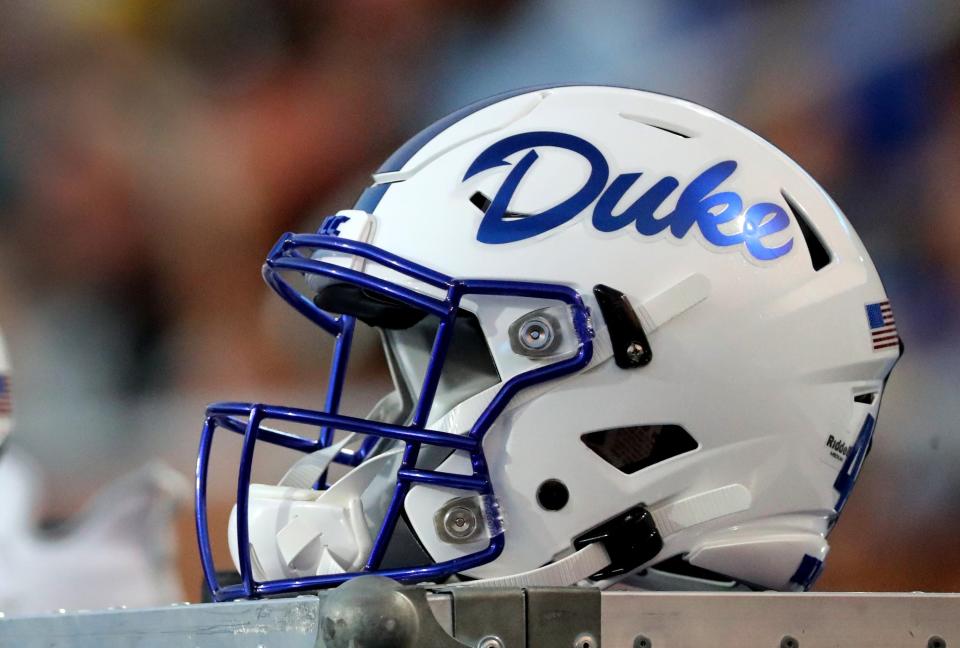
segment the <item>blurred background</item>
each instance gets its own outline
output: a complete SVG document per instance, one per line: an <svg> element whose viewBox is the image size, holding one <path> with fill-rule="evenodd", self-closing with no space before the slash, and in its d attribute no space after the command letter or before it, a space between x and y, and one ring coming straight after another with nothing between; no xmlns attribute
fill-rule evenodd
<svg viewBox="0 0 960 648"><path fill-rule="evenodd" d="M960 4L953 0L848 0L844 2L685 1L361 0L318 2L303 0L13 0L0 4L0 321L12 355L17 423L13 441L33 456L44 472L45 487L38 503L40 518L57 521L82 511L89 497L117 476L157 457L190 476L204 407L210 400L260 400L318 406L326 381L330 341L273 295L259 277L261 260L282 231L314 229L323 215L352 205L374 169L401 142L431 121L475 99L524 85L574 81L616 83L681 96L715 109L765 136L806 168L838 202L861 235L883 276L908 350L889 384L871 458L832 540L833 550L818 590L960 590L960 431ZM368 336L354 359L363 389L351 394L353 408L373 403L387 385L375 340ZM187 597L197 599L200 579L190 504L178 514L179 564ZM222 530L231 497L228 478L214 493L213 527Z"/></svg>

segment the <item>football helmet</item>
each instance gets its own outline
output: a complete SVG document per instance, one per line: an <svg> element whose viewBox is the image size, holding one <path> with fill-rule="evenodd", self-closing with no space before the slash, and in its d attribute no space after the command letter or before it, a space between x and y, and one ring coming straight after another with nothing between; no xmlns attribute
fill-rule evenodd
<svg viewBox="0 0 960 648"><path fill-rule="evenodd" d="M441 119L406 143L382 165L354 207L326 218L316 234L284 234L269 253L262 272L269 286L333 340L334 355L323 409L231 402L211 404L206 412L197 465L197 526L207 584L217 600L316 590L366 573L402 580L491 585L610 585L626 578L654 587L685 588L712 583L776 589L805 589L816 579L828 550L827 534L845 505L870 445L885 382L902 349L890 306L870 257L844 215L812 178L769 142L709 110L676 98L618 87L564 86L520 90L479 102ZM240 584L220 585L214 571L205 503L212 439L219 429L243 436L236 495L228 536ZM364 419L338 411L356 322L378 328L395 386ZM267 443L303 453L277 484L250 483L254 451Z"/></svg>

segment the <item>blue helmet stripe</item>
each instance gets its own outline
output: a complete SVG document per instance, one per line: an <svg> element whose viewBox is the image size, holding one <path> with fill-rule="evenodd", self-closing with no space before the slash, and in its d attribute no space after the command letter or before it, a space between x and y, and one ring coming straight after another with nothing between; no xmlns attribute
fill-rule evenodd
<svg viewBox="0 0 960 648"><path fill-rule="evenodd" d="M803 591L807 591L816 581L822 572L824 564L823 561L813 556L805 554L802 558L800 563L796 571L789 581L799 586Z"/></svg>
<svg viewBox="0 0 960 648"><path fill-rule="evenodd" d="M869 413L854 443L851 447L834 483L834 487L838 494L838 498L835 508L836 514L840 514L857 480L872 439L875 426L875 418Z"/></svg>

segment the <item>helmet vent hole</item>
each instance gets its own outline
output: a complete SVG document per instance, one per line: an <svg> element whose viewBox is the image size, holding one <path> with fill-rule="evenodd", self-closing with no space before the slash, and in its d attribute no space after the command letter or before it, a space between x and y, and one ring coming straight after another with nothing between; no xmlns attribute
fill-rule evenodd
<svg viewBox="0 0 960 648"><path fill-rule="evenodd" d="M541 484L538 489L536 495L538 503L543 509L550 511L558 511L564 508L569 500L569 492L564 483L556 479L548 479Z"/></svg>
<svg viewBox="0 0 960 648"><path fill-rule="evenodd" d="M492 201L481 192L477 191L469 199L471 203L478 208L481 212L486 213L490 206Z"/></svg>
<svg viewBox="0 0 960 648"><path fill-rule="evenodd" d="M492 204L492 200L480 191L476 191L470 198L469 201L483 213L485 214ZM504 212L503 220L511 220L525 218L531 215L529 214L525 214L507 210L509 211Z"/></svg>
<svg viewBox="0 0 960 648"><path fill-rule="evenodd" d="M643 116L626 113L620 113L620 117L624 119L636 122L680 138L688 139L693 136L689 133L679 130L677 126L673 124L666 124L647 118Z"/></svg>
<svg viewBox="0 0 960 648"><path fill-rule="evenodd" d="M806 214L786 191L782 189L781 194L792 212L807 246L810 256L812 267L816 273L831 263L833 259L831 254L818 234L812 227Z"/></svg>
<svg viewBox="0 0 960 648"><path fill-rule="evenodd" d="M683 427L673 424L655 424L608 429L585 434L580 437L585 445L608 463L625 473L630 474L668 459L697 449L699 444Z"/></svg>
<svg viewBox="0 0 960 648"><path fill-rule="evenodd" d="M874 404L877 396L877 392L868 392L870 393L861 394L854 396L854 401L858 403L869 405Z"/></svg>
<svg viewBox="0 0 960 648"><path fill-rule="evenodd" d="M658 124L648 123L645 122L647 125L672 135L686 139L690 138L690 135L681 132Z"/></svg>

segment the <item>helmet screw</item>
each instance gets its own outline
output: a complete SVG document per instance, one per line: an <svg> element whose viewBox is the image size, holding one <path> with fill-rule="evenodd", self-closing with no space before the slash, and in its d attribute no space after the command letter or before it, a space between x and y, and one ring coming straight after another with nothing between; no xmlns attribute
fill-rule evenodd
<svg viewBox="0 0 960 648"><path fill-rule="evenodd" d="M477 645L477 648L505 648L505 644L503 642L499 637L493 636L488 636L481 639L480 640Z"/></svg>
<svg viewBox="0 0 960 648"><path fill-rule="evenodd" d="M532 317L522 323L517 331L518 341L521 347L530 351L541 351L549 347L553 340L554 336L554 332L552 327L546 319L542 317Z"/></svg>
<svg viewBox="0 0 960 648"><path fill-rule="evenodd" d="M462 506L454 506L445 513L443 519L444 528L451 537L459 539L468 538L473 534L477 527L478 523L476 512L469 508Z"/></svg>
<svg viewBox="0 0 960 648"><path fill-rule="evenodd" d="M644 347L640 344L636 342L633 342L628 345L627 350L627 354L632 361L639 361L643 355L645 351Z"/></svg>
<svg viewBox="0 0 960 648"><path fill-rule="evenodd" d="M573 644L573 648L596 648L597 644L596 638L590 633L583 633L578 635Z"/></svg>

